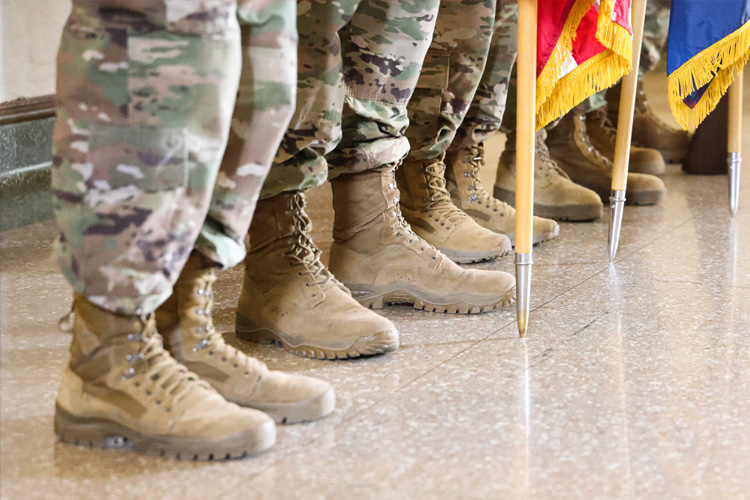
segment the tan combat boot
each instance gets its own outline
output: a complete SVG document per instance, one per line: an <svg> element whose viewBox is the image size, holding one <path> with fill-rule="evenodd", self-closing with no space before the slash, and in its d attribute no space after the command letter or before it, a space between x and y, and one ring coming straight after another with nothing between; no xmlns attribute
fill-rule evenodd
<svg viewBox="0 0 750 500"><path fill-rule="evenodd" d="M486 190L481 182L480 173L485 163L485 151L483 143L476 146L449 151L446 158L446 178L451 198L459 208L485 228L508 236L514 245L515 239L515 226L516 220L515 209L510 205L491 196ZM559 235L559 226L555 221L534 216L533 221L534 244L553 239Z"/></svg>
<svg viewBox="0 0 750 500"><path fill-rule="evenodd" d="M217 332L212 322L213 298L213 285L216 279L213 266L198 253L193 251L177 281L172 297L156 311L157 327L162 334L166 347L175 358L207 382L226 399L240 405L263 411L280 423L293 423L312 420L328 415L335 409L335 396L333 388L327 383L318 379L268 370L265 364L226 344L221 333Z"/></svg>
<svg viewBox="0 0 750 500"><path fill-rule="evenodd" d="M271 447L275 441L275 426L273 420L261 412L240 407L227 401L198 376L176 361L164 350L153 319L144 321L134 317L117 315L96 306L81 296L75 296L73 310L74 318L70 360L64 372L56 403L55 432L63 441L92 447L111 448L130 448L141 453L190 460L223 460L258 453Z"/></svg>
<svg viewBox="0 0 750 500"><path fill-rule="evenodd" d="M593 190L604 200L608 200L611 194L612 172L613 164L592 145L587 134L585 114L570 112L560 120L559 124L548 132L547 144L551 157L568 175L573 181ZM654 205L666 196L666 187L659 177L629 172L627 180L626 204L637 205Z"/></svg>
<svg viewBox="0 0 750 500"><path fill-rule="evenodd" d="M324 359L348 358L385 353L398 348L399 336L397 329L390 321L363 307L351 297L350 293L320 262L320 251L310 237L311 223L304 209L305 200L302 192L281 194L259 202L250 231L250 251L246 259L246 273L236 313L236 330L238 338L261 343L280 342L287 350L302 356Z"/></svg>
<svg viewBox="0 0 750 500"><path fill-rule="evenodd" d="M685 159L690 141L690 135L686 132L668 124L658 118L651 107L646 94L643 81L639 79L637 88L632 137L632 143L639 146L658 150L662 154L664 161L671 163L680 163ZM617 123L621 91L621 83L606 91L606 98L608 105L608 113L612 123Z"/></svg>
<svg viewBox="0 0 750 500"><path fill-rule="evenodd" d="M610 120L605 109L601 108L586 114L586 120L587 132L593 146L611 162L614 160L617 130ZM665 171L665 162L660 152L654 149L647 148L631 145L630 151L629 172L653 175L662 175Z"/></svg>
<svg viewBox="0 0 750 500"><path fill-rule="evenodd" d="M557 165L550 157L545 141L547 131L541 130L536 134L534 184L534 213L538 216L557 220L578 221L588 221L602 217L603 207L600 197L594 192L573 182ZM515 134L511 133L507 138L505 150L500 157L494 189L494 197L511 205L515 205L516 174L516 145Z"/></svg>
<svg viewBox="0 0 750 500"><path fill-rule="evenodd" d="M508 254L512 249L510 238L484 228L454 205L446 186L444 157L430 160L405 162L398 171L396 175L401 195L401 208L404 217L415 233L442 252L445 256L458 263L471 263L494 259Z"/></svg>
<svg viewBox="0 0 750 500"><path fill-rule="evenodd" d="M513 301L515 289L515 278L504 272L463 269L414 233L403 219L399 207L399 195L394 174L395 166L389 165L378 169L355 174L341 175L332 181L335 216L334 227L334 243L331 250L330 268L346 284L360 303L373 308L381 308L389 304L410 304L417 309L437 312L466 314L490 311Z"/></svg>

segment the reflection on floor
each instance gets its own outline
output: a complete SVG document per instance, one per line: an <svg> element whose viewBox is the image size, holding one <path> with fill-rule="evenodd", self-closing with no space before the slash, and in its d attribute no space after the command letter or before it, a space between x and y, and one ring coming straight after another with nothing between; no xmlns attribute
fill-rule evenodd
<svg viewBox="0 0 750 500"><path fill-rule="evenodd" d="M397 307L384 312L402 331L402 348L392 355L346 362L304 360L272 347L259 347L236 340L232 331L233 308L241 282L241 268L221 274L216 319L229 340L276 368L327 378L336 385L339 402L336 413L319 423L280 428L277 447L259 458L222 464L187 463L143 457L128 453L88 449L57 443L52 431L53 402L70 339L54 327L69 306L69 289L49 258L54 226L49 222L1 234L0 275L1 360L0 493L3 499L56 498L307 499L434 499L582 498L727 499L750 498L750 219L750 174L744 179L745 199L735 222L728 217L725 177L687 177L672 165L665 178L669 191L667 202L652 208L627 208L618 263L611 267L606 258L607 222L562 225L561 237L535 251L532 318L527 340L518 340L512 309L478 316L446 316ZM323 188L310 197L317 239L326 250L331 238L330 192ZM511 258L482 267L512 271ZM665 101L653 99L666 119ZM491 145L492 155L499 154L500 141ZM484 178L492 182L492 161Z"/></svg>

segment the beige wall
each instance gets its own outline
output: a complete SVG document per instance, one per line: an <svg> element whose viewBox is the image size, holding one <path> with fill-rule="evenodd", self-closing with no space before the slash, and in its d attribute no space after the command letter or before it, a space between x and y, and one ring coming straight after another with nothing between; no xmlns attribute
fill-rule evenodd
<svg viewBox="0 0 750 500"><path fill-rule="evenodd" d="M63 24L70 9L70 0L0 0L0 103L22 97L32 97L54 93L55 66L54 62Z"/></svg>

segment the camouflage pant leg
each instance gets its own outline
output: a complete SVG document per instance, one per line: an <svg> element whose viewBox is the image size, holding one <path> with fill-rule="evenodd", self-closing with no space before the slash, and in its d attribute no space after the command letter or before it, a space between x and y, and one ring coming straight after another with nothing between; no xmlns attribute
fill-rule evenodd
<svg viewBox="0 0 750 500"><path fill-rule="evenodd" d="M385 2L373 0L363 0L345 34L345 49L344 72L347 91L342 121L343 135L340 145L328 156L331 178L341 174L359 172L399 161L409 152L409 140L405 137L409 123L407 105L415 90L426 55L432 41L440 0L414 0L398 2Z"/></svg>
<svg viewBox="0 0 750 500"><path fill-rule="evenodd" d="M103 308L127 314L149 314L168 297L201 229L225 146L239 78L240 58L240 34L233 0L76 0L64 31L58 58L58 119L53 139L54 159L52 182L55 211L61 235L55 249L63 271L75 289Z"/></svg>
<svg viewBox="0 0 750 500"><path fill-rule="evenodd" d="M648 0L646 8L646 16L644 28L644 34L641 54L640 71L641 76L653 70L660 60L665 46L668 34L670 13L671 0Z"/></svg>
<svg viewBox="0 0 750 500"><path fill-rule="evenodd" d="M218 176L207 217L194 248L222 266L230 267L241 261L245 254L244 238L247 233L263 183L294 111L297 71L296 0L238 0L238 15L242 31L243 64L238 95L227 148Z"/></svg>
<svg viewBox="0 0 750 500"><path fill-rule="evenodd" d="M297 103L294 115L274 159L272 168L264 184L260 197L264 199L284 192L309 188L322 184L327 179L328 167L325 157L341 140L341 116L345 95L342 49L340 31L349 23L361 0L344 0L335 2L328 0L299 0L297 11L297 28L299 33Z"/></svg>
<svg viewBox="0 0 750 500"><path fill-rule="evenodd" d="M505 112L511 75L517 56L517 32L518 6L516 0L498 0L494 28L486 67L471 106L452 144L450 149L466 148L480 143L491 137L500 129Z"/></svg>
<svg viewBox="0 0 750 500"><path fill-rule="evenodd" d="M408 106L410 123L407 135L412 146L410 158L419 160L437 157L449 148L474 99L485 69L494 26L496 0L442 0L434 37L416 91Z"/></svg>

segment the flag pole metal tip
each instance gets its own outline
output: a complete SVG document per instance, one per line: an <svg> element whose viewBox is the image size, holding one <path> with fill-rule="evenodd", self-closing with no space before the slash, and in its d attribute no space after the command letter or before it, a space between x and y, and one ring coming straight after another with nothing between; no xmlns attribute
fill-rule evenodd
<svg viewBox="0 0 750 500"><path fill-rule="evenodd" d="M516 275L516 301L517 321L520 338L524 338L527 330L530 308L531 277L533 261L531 253L516 253L515 259Z"/></svg>
<svg viewBox="0 0 750 500"><path fill-rule="evenodd" d="M729 178L729 198L730 212L732 217L735 217L738 209L740 190L741 169L742 161L741 153L737 152L733 152L728 155Z"/></svg>
<svg viewBox="0 0 750 500"><path fill-rule="evenodd" d="M610 262L614 262L618 250L621 232L623 218L625 198L626 191L622 190L611 190L610 202L611 210L610 216L609 235L608 239L609 245L609 256Z"/></svg>

